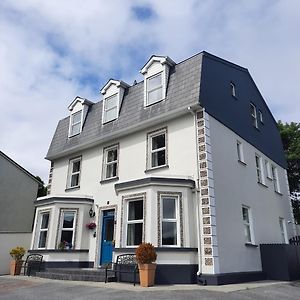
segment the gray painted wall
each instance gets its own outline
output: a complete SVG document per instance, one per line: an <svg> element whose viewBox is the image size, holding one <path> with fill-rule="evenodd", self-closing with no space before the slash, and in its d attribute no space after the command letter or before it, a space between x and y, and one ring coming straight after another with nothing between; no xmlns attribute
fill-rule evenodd
<svg viewBox="0 0 300 300"><path fill-rule="evenodd" d="M37 196L38 184L36 181L7 159L0 155L0 232L31 232L34 214L34 201Z"/></svg>

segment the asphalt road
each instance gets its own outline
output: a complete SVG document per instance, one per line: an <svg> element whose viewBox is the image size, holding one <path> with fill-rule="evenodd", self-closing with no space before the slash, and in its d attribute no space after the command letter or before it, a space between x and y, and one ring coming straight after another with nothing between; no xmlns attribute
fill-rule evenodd
<svg viewBox="0 0 300 300"><path fill-rule="evenodd" d="M189 300L198 299L205 300L212 299L233 300L237 299L252 300L258 300L262 299L269 300L283 299L300 300L300 282L284 283L261 283L249 285L235 285L219 287L202 287L194 285L188 286L166 286L150 288L142 288L138 286L134 287L129 284L120 284L110 283L106 285L102 283L89 283L79 282L57 281L34 278L25 278L5 276L0 276L0 299L15 300L23 299L26 300L57 300L55 299L64 300L68 299L77 300L81 299L90 300L98 300L129 299L133 300L138 299L170 299L175 300L180 299Z"/></svg>

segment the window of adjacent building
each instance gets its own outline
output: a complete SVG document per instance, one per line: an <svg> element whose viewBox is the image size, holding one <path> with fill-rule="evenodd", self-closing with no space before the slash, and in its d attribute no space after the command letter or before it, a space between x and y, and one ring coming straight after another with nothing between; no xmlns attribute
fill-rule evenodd
<svg viewBox="0 0 300 300"><path fill-rule="evenodd" d="M162 245L165 246L177 246L178 244L178 227L179 229L178 222L178 197L170 196L164 196L161 198L162 202L162 209L161 216L162 222L161 220L162 228Z"/></svg>
<svg viewBox="0 0 300 300"><path fill-rule="evenodd" d="M117 118L118 116L118 94L116 94L112 96L104 99L103 114L103 123L105 123L113 120Z"/></svg>
<svg viewBox="0 0 300 300"><path fill-rule="evenodd" d="M144 214L143 207L143 200L139 199L135 200L129 200L127 204L127 241L126 245L129 246L137 246L142 242L143 232L143 218Z"/></svg>
<svg viewBox="0 0 300 300"><path fill-rule="evenodd" d="M231 95L234 97L236 97L236 87L234 83L232 81L230 84L231 91Z"/></svg>
<svg viewBox="0 0 300 300"><path fill-rule="evenodd" d="M49 223L49 219L50 213L48 212L44 212L43 214L42 212L40 216L39 231L38 248L41 249L45 249L46 247L47 238Z"/></svg>
<svg viewBox="0 0 300 300"><path fill-rule="evenodd" d="M150 105L159 101L163 99L163 88L162 73L160 73L158 74L146 79L146 105Z"/></svg>
<svg viewBox="0 0 300 300"><path fill-rule="evenodd" d="M269 179L272 179L271 170L269 161L266 159L265 160L265 168L267 176Z"/></svg>
<svg viewBox="0 0 300 300"><path fill-rule="evenodd" d="M250 105L251 113L252 123L255 128L258 128L257 115L256 107L255 105L251 103Z"/></svg>
<svg viewBox="0 0 300 300"><path fill-rule="evenodd" d="M104 155L103 174L103 179L108 179L117 177L118 167L118 145L116 145L104 149Z"/></svg>
<svg viewBox="0 0 300 300"><path fill-rule="evenodd" d="M239 161L244 162L243 146L241 142L239 141L237 141L236 145L237 149L237 153L238 159Z"/></svg>
<svg viewBox="0 0 300 300"><path fill-rule="evenodd" d="M258 155L256 153L255 158L256 166L257 180L258 182L264 184L264 175L262 167L262 158Z"/></svg>
<svg viewBox="0 0 300 300"><path fill-rule="evenodd" d="M274 187L274 189L275 191L280 193L280 189L278 177L278 173L277 169L273 164L271 167L272 176Z"/></svg>
<svg viewBox="0 0 300 300"><path fill-rule="evenodd" d="M72 136L79 134L81 131L82 114L82 110L81 110L77 112L76 112L71 115L70 130L70 131L69 135Z"/></svg>
<svg viewBox="0 0 300 300"><path fill-rule="evenodd" d="M258 115L259 113L259 119L261 123L264 123L263 118L263 114L261 110L260 109Z"/></svg>
<svg viewBox="0 0 300 300"><path fill-rule="evenodd" d="M68 183L67 187L70 188L74 187L78 187L80 183L80 179L81 163L81 157L80 157L70 160L69 167L69 176Z"/></svg>
<svg viewBox="0 0 300 300"><path fill-rule="evenodd" d="M285 222L284 218L279 218L279 223L281 238L282 243L288 243L287 235L286 231Z"/></svg>
<svg viewBox="0 0 300 300"><path fill-rule="evenodd" d="M246 243L250 243L253 244L254 242L252 225L251 214L250 208L246 206L242 206L242 213L244 229L245 241Z"/></svg>
<svg viewBox="0 0 300 300"><path fill-rule="evenodd" d="M167 161L166 157L167 153L166 135L167 133L166 129L164 129L154 133L150 133L148 136L148 168L154 168L167 165Z"/></svg>
<svg viewBox="0 0 300 300"><path fill-rule="evenodd" d="M75 233L76 217L76 211L70 210L62 210L61 213L60 225L59 232L59 244L63 243L71 248L74 248Z"/></svg>

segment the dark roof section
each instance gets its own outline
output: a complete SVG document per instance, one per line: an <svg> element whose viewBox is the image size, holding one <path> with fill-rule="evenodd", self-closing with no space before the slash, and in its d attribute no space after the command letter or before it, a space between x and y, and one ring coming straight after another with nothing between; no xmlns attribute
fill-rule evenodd
<svg viewBox="0 0 300 300"><path fill-rule="evenodd" d="M140 131L142 122L153 120L165 114L170 114L179 109L200 103L208 113L240 136L281 166L286 168L286 162L280 137L276 122L247 69L205 52L201 52L179 63L170 69L169 79L166 99L144 109L143 81L126 89L118 120L102 125L102 101L91 105L81 134L68 139L69 117L60 121L57 127L46 158L49 160L87 148L94 142L100 143L109 138L113 139L117 134L133 128ZM264 124L259 123L259 131L252 126L250 110L250 102L256 105L257 109L263 113ZM232 97L230 90L230 81L236 85L237 98Z"/></svg>
<svg viewBox="0 0 300 300"><path fill-rule="evenodd" d="M4 153L0 150L0 155L1 155L15 166L30 177L40 185L43 185L41 181L40 181L32 174L25 169L12 159L9 157Z"/></svg>

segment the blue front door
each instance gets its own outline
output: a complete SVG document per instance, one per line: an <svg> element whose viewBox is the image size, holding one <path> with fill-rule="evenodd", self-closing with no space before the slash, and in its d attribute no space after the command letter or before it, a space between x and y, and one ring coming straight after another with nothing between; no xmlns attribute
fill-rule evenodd
<svg viewBox="0 0 300 300"><path fill-rule="evenodd" d="M102 229L101 247L100 264L101 265L112 261L112 256L114 233L114 210L111 210L103 212Z"/></svg>

